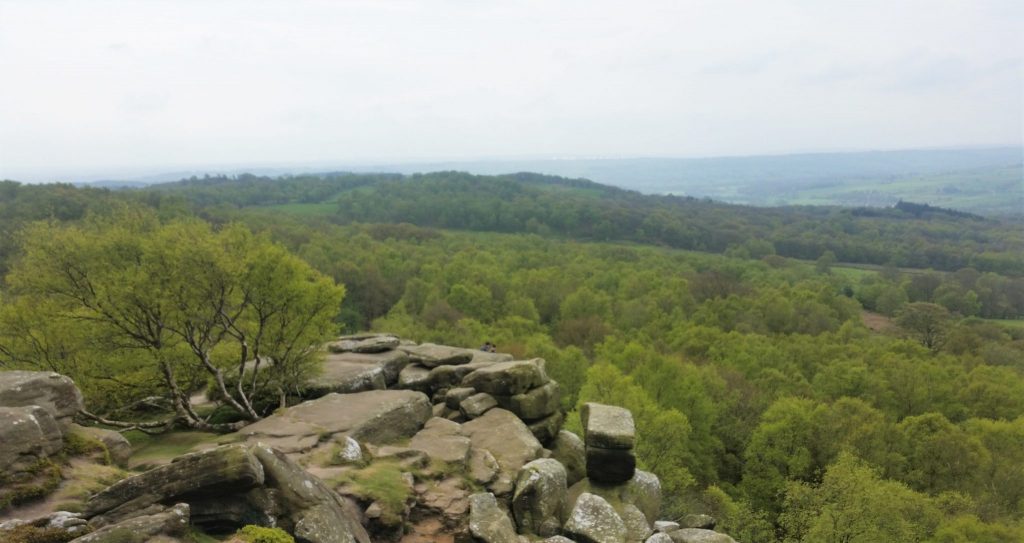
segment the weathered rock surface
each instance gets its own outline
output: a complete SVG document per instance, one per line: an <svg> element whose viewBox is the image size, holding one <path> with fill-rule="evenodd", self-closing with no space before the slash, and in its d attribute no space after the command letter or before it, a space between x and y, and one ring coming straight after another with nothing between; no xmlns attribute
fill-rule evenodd
<svg viewBox="0 0 1024 543"><path fill-rule="evenodd" d="M480 417L462 425L462 430L470 439L473 447L486 450L492 454L499 466L499 472L495 480L490 483L489 488L497 495L512 493L514 480L522 466L538 457L542 449L541 445L521 420L510 412L499 408L493 408Z"/></svg>
<svg viewBox="0 0 1024 543"><path fill-rule="evenodd" d="M518 537L512 522L506 513L499 508L495 495L488 493L478 493L470 496L470 514L469 525L471 534L476 538L485 543L518 543Z"/></svg>
<svg viewBox="0 0 1024 543"><path fill-rule="evenodd" d="M565 467L567 476L567 484L571 486L586 477L586 465L584 445L582 439L572 432L563 430L558 433L550 444L551 458L559 461Z"/></svg>
<svg viewBox="0 0 1024 543"><path fill-rule="evenodd" d="M159 536L174 537L183 536L188 529L190 517L190 506L185 503L179 503L168 509L153 514L137 516L112 525L105 526L94 532L74 539L72 543L145 543L156 540Z"/></svg>
<svg viewBox="0 0 1024 543"><path fill-rule="evenodd" d="M474 389L467 387L456 387L448 390L445 396L445 405L450 409L455 410L459 409L459 406L462 401L477 393Z"/></svg>
<svg viewBox="0 0 1024 543"><path fill-rule="evenodd" d="M55 420L64 427L71 423L74 416L83 406L82 394L70 378L53 372L19 371L2 371L0 375L0 406L15 407L37 405L48 411Z"/></svg>
<svg viewBox="0 0 1024 543"><path fill-rule="evenodd" d="M497 407L497 402L494 397L486 393L477 393L459 403L459 410L462 415L468 419L474 419L479 417L491 409Z"/></svg>
<svg viewBox="0 0 1024 543"><path fill-rule="evenodd" d="M645 543L673 543L672 537L665 533L659 532L652 535L647 539L646 538Z"/></svg>
<svg viewBox="0 0 1024 543"><path fill-rule="evenodd" d="M431 389L430 380L430 370L427 368L417 363L410 363L400 371L397 383L397 388L426 392Z"/></svg>
<svg viewBox="0 0 1024 543"><path fill-rule="evenodd" d="M544 537L557 535L565 519L567 494L566 473L564 466L555 459L537 459L525 464L517 476L512 502L512 510L519 532Z"/></svg>
<svg viewBox="0 0 1024 543"><path fill-rule="evenodd" d="M98 441L103 444L109 454L111 461L115 464L122 467L126 466L129 458L132 453L132 447L129 441L122 435L118 432L110 430L94 427L86 427L75 424L69 426L69 433L76 433L84 437Z"/></svg>
<svg viewBox="0 0 1024 543"><path fill-rule="evenodd" d="M412 362L418 363L428 368L432 368L443 365L452 365L465 364L471 362L474 356L474 352L466 349L428 343L424 343L416 346L401 346L400 348L408 354Z"/></svg>
<svg viewBox="0 0 1024 543"><path fill-rule="evenodd" d="M251 445L235 444L181 456L171 463L119 481L87 500L84 513L92 525L115 533L143 517L153 517L165 507L177 503L188 504L192 524L217 531L230 531L251 523L279 526L294 534L298 539L312 543L368 543L369 537L348 504L321 481L293 462L283 453L261 444ZM109 539L96 539L96 543L105 542Z"/></svg>
<svg viewBox="0 0 1024 543"><path fill-rule="evenodd" d="M467 364L438 366L430 370L427 379L430 389L436 391L445 389L461 387L461 383L466 376L474 371L492 365L489 363L478 363L472 362Z"/></svg>
<svg viewBox="0 0 1024 543"><path fill-rule="evenodd" d="M587 493L579 495L564 527L566 534L576 541L583 543L622 543L626 541L627 529L620 517L608 502L599 496Z"/></svg>
<svg viewBox="0 0 1024 543"><path fill-rule="evenodd" d="M527 426L537 439L543 444L550 444L562 427L565 416L560 410L542 419L527 422Z"/></svg>
<svg viewBox="0 0 1024 543"><path fill-rule="evenodd" d="M376 334L372 335L350 336L341 338L328 344L327 347L330 352L341 353L351 352L358 353L378 353L392 350L397 348L400 342L399 338L391 335L383 334Z"/></svg>
<svg viewBox="0 0 1024 543"><path fill-rule="evenodd" d="M584 441L586 445L606 449L632 449L635 443L635 427L632 415L629 410L619 407L600 404L591 402L583 404L580 415L584 430Z"/></svg>
<svg viewBox="0 0 1024 543"><path fill-rule="evenodd" d="M548 416L559 410L561 397L558 382L551 381L547 383L522 393L507 397L501 396L497 397L499 403L502 407L511 411L524 420L537 420Z"/></svg>
<svg viewBox="0 0 1024 543"><path fill-rule="evenodd" d="M320 374L308 381L303 388L303 396L311 398L319 397L332 392L343 393L350 393L371 390L382 390L386 388L387 382L383 366L377 364L352 361L352 355L346 354L339 355L329 355L325 357Z"/></svg>
<svg viewBox="0 0 1024 543"><path fill-rule="evenodd" d="M0 407L0 474L11 476L28 468L38 461L46 458L60 451L63 444L63 437L60 427L49 411L39 406L29 405L17 407Z"/></svg>
<svg viewBox="0 0 1024 543"><path fill-rule="evenodd" d="M472 363L480 363L489 364L512 361L515 358L510 354L505 353L489 352L478 350L472 350Z"/></svg>
<svg viewBox="0 0 1024 543"><path fill-rule="evenodd" d="M410 448L424 451L430 458L440 461L466 466L468 460L470 447L470 439L463 435L460 424L441 418L434 417L428 420L423 429L418 432L409 443Z"/></svg>
<svg viewBox="0 0 1024 543"><path fill-rule="evenodd" d="M624 502L637 506L645 515L648 521L652 522L659 517L661 511L662 495L660 480L655 474L640 470L636 470L634 476L626 485L625 492L621 498Z"/></svg>
<svg viewBox="0 0 1024 543"><path fill-rule="evenodd" d="M625 505L635 506L644 515L648 523L659 516L661 504L661 495L660 482L656 475L637 469L633 478L624 483L610 484L584 479L571 486L569 490L569 501L570 507L579 496L585 493L599 495L612 505L621 516L625 515Z"/></svg>
<svg viewBox="0 0 1024 543"><path fill-rule="evenodd" d="M543 359L534 359L532 360L504 362L491 365L472 372L463 379L462 385L496 396L512 396L525 393L531 389L544 385L549 379L543 369Z"/></svg>
<svg viewBox="0 0 1024 543"><path fill-rule="evenodd" d="M286 452L300 452L311 448L324 437L344 434L363 443L381 444L408 438L418 432L432 415L432 408L426 396L420 392L405 390L377 390L350 394L332 394L294 406L246 427L238 432L248 440L265 442Z"/></svg>
<svg viewBox="0 0 1024 543"><path fill-rule="evenodd" d="M728 535L709 530L694 528L684 528L667 534L674 543L736 543L736 541Z"/></svg>
<svg viewBox="0 0 1024 543"><path fill-rule="evenodd" d="M390 386L395 384L402 369L409 364L409 359L407 354L403 351L397 349L378 353L361 353L353 352L328 355L325 361L335 360L351 364L359 364L378 367L383 371L386 383Z"/></svg>
<svg viewBox="0 0 1024 543"><path fill-rule="evenodd" d="M662 520L654 521L654 529L659 532L669 532L677 530L681 528L680 524L678 522Z"/></svg>
<svg viewBox="0 0 1024 543"><path fill-rule="evenodd" d="M499 472L500 467L493 455L488 450L479 448L471 448L469 456L469 474L473 481L481 485L485 485L493 481Z"/></svg>
<svg viewBox="0 0 1024 543"><path fill-rule="evenodd" d="M181 496L208 489L229 489L235 491L242 491L264 484L264 468L244 445L228 445L205 451L181 456L171 463L125 479L92 496L86 504L84 513L90 517L101 514L109 521L116 521L151 505L174 500Z"/></svg>
<svg viewBox="0 0 1024 543"><path fill-rule="evenodd" d="M272 489L279 510L277 524L291 529L297 539L318 543L369 543L369 537L359 522L346 508L346 504L319 479L311 475L281 453L266 446L258 445L249 449L264 468L266 487Z"/></svg>
<svg viewBox="0 0 1024 543"><path fill-rule="evenodd" d="M643 542L652 532L652 528L647 518L635 505L626 503L616 509L626 528L627 533L626 537L627 541L636 542Z"/></svg>

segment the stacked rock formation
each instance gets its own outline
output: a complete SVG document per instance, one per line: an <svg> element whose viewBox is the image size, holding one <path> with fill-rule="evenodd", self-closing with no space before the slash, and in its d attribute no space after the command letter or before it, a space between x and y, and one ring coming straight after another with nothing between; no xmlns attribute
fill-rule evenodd
<svg viewBox="0 0 1024 543"><path fill-rule="evenodd" d="M587 403L582 406L580 414L584 430L584 439L586 450L586 470L588 478L595 482L615 484L629 481L635 474L636 460L633 450L635 442L635 426L631 413L624 408L594 403Z"/></svg>
<svg viewBox="0 0 1024 543"><path fill-rule="evenodd" d="M18 501L24 496L42 494L56 486L60 478L60 468L50 459L61 453L66 438L72 434L102 443L109 453L110 459L119 464L124 462L131 451L129 443L119 433L95 428L84 428L74 423L73 418L83 406L81 393L70 378L51 372L20 371L0 371L0 509Z"/></svg>
<svg viewBox="0 0 1024 543"><path fill-rule="evenodd" d="M472 541L519 543L523 537L555 543L593 543L731 541L703 521L691 528L658 520L661 502L660 483L656 475L636 469L634 420L628 409L593 403L582 407L583 438L562 429L559 385L548 377L543 359L514 360L513 356L432 344L412 344L387 333L344 336L329 344L323 371L302 389L303 402L279 411L223 439L237 443L189 454L115 484L88 499L82 513L55 512L28 522L40 527L62 526L93 531L74 543L165 541L182 542L187 524L215 534L228 534L246 523L281 527L308 543ZM59 432L81 406L77 388L69 392L73 404L48 412L44 393L25 409L47 411L35 425L41 436L18 466L56 449L60 434L43 431L51 426ZM387 497L358 488L363 475L388 485ZM61 386L59 376L44 374L37 377ZM0 437L6 445L3 414L0 407ZM0 372L0 400L4 399L4 374ZM12 455L0 446L0 463ZM13 371L5 379L18 381Z"/></svg>
<svg viewBox="0 0 1024 543"><path fill-rule="evenodd" d="M526 423L530 430L541 443L549 443L559 431L565 418L560 409L560 389L558 383L550 380L544 369L545 363L542 358L523 361L498 362L475 370L464 377L459 388L455 390L456 398L467 393L467 388L476 392L460 402L460 412L467 417L473 413L463 407L475 408L481 404L501 407L510 411Z"/></svg>

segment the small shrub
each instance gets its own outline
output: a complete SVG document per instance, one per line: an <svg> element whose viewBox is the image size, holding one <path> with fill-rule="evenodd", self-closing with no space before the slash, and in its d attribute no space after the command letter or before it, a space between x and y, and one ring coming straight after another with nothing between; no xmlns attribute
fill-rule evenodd
<svg viewBox="0 0 1024 543"><path fill-rule="evenodd" d="M412 490L408 485L402 474L402 469L394 462L377 462L361 470L345 474L335 482L352 485L352 491L363 499L379 502L382 508L381 520L387 525L395 525L402 522L405 504L411 496Z"/></svg>
<svg viewBox="0 0 1024 543"><path fill-rule="evenodd" d="M66 433L62 453L68 457L74 457L83 456L94 453L99 453L104 463L108 465L112 463L108 449L101 441L90 436L77 432L74 431Z"/></svg>
<svg viewBox="0 0 1024 543"><path fill-rule="evenodd" d="M236 537L248 543L295 543L294 538L280 528L273 528L254 525L247 525L242 528L236 533Z"/></svg>

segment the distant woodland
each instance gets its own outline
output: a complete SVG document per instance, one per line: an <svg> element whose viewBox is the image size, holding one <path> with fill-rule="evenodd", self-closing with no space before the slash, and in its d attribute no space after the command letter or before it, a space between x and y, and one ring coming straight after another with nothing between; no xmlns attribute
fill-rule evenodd
<svg viewBox="0 0 1024 543"><path fill-rule="evenodd" d="M202 178L124 191L1 182L0 193L0 367L49 369L73 376L99 414L165 390L161 368L190 359L223 368L248 355L235 340L209 345L186 332L146 346L58 293L83 291L94 306L153 307L180 314L194 285L236 284L251 294L233 327L244 336L269 306L285 288L318 319L298 340L283 332L265 346L282 353L337 333L371 329L455 345L493 344L519 357L544 357L573 421L577 405L594 400L628 407L637 419L639 462L662 478L669 515L703 510L719 519L721 528L742 542L894 541L950 543L1024 540L1024 224L909 202L885 208L795 207L756 208L677 196L651 196L576 179L527 174L488 176L441 172L421 175L333 173L272 178L247 175ZM248 397L216 419L227 423L279 405L276 392L268 398ZM150 269L223 270L221 275L166 273L158 284L122 273L133 261ZM228 389L181 362L181 381L189 390ZM267 318L265 330L290 331L290 318ZM70 291L88 278L96 288Z"/></svg>

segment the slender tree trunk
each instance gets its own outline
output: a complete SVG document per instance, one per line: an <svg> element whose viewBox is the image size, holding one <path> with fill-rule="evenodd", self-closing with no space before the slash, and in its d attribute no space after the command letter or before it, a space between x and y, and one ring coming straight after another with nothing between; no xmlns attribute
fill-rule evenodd
<svg viewBox="0 0 1024 543"><path fill-rule="evenodd" d="M223 401L227 402L230 406L252 421L261 420L259 416L247 402L244 406L232 396L228 390L225 383L222 370L216 367L210 360L208 352L196 353L200 358L205 368L213 375L219 391L223 397Z"/></svg>

